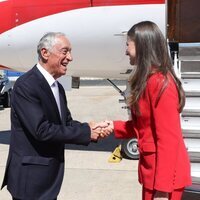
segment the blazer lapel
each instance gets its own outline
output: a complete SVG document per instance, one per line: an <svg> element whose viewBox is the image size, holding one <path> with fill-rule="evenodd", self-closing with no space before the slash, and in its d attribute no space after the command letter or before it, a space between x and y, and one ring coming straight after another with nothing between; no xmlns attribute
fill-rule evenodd
<svg viewBox="0 0 200 200"><path fill-rule="evenodd" d="M59 89L60 102L61 114L62 118L61 116L62 124L66 125L65 124L67 119L66 120L66 115L65 111L66 113L65 100L65 96L62 92L62 90L60 84L59 85L58 83Z"/></svg>
<svg viewBox="0 0 200 200"><path fill-rule="evenodd" d="M49 85L47 81L35 65L34 70L34 71L37 75L39 79L39 84L42 90L48 97L51 102L53 107L54 107L55 111L55 112L59 118L61 122L61 119L60 114L58 109L57 104L52 91L50 86Z"/></svg>

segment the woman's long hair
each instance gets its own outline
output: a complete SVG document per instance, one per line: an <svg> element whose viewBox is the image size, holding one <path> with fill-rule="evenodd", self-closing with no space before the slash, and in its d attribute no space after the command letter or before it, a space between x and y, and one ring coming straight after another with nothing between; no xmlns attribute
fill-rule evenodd
<svg viewBox="0 0 200 200"><path fill-rule="evenodd" d="M156 24L152 22L148 21L144 21L139 23L135 25L128 31L127 35L130 40L134 41L135 45L136 54L135 61L136 69L134 73L130 78L130 95L128 99L128 103L131 108L132 106L138 115L140 113L139 108L138 102L140 97L146 86L147 81L148 77L157 72L161 73L165 76L165 80L157 98L157 103L160 98L168 83L167 74L171 75L176 85L179 97L179 105L178 109L180 113L184 107L185 101L185 95L180 81L175 74L174 70L169 53L167 42L162 33Z"/></svg>

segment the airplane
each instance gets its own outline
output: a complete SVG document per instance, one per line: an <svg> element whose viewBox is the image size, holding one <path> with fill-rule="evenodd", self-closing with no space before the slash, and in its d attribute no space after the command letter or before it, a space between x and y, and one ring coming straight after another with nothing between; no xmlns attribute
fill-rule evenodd
<svg viewBox="0 0 200 200"><path fill-rule="evenodd" d="M0 69L6 69L25 72L34 66L37 62L37 56L36 49L39 39L46 33L51 31L64 32L69 39L72 45L72 52L73 60L68 67L67 76L76 77L86 77L112 79L122 79L127 80L133 68L130 66L128 58L125 54L126 44L126 32L136 23L147 20L155 22L159 27L165 36L169 43L171 52L179 50L177 46L181 43L185 43L200 42L200 14L199 10L200 4L200 0L104 0L12 0L0 0ZM136 141L133 140L135 148L137 145Z"/></svg>
<svg viewBox="0 0 200 200"><path fill-rule="evenodd" d="M92 0L5 0L0 0L0 19L1 23L0 28L0 69L10 69L18 71L26 71L32 67L37 62L36 47L38 41L44 33L53 31L66 33L72 44L74 61L69 66L67 75L75 77L90 77L127 79L132 69L125 54L126 42L126 34L132 25L141 21L147 20L154 21L160 28L170 43L191 42L200 42L200 37L199 33L200 29L198 5L200 5L199 0L192 0L188 2L187 0Z"/></svg>
<svg viewBox="0 0 200 200"><path fill-rule="evenodd" d="M73 61L68 68L67 75L75 77L89 77L112 78L121 78L126 79L131 71L131 67L125 54L126 42L126 33L132 25L140 21L147 20L151 20L158 24L165 35L166 31L166 7L165 0L75 0L33 0L0 0L0 19L1 23L0 30L0 64L2 68L5 67L20 71L26 71L32 67L37 62L36 47L37 43L43 34L50 31L65 32L72 45L72 49Z"/></svg>
<svg viewBox="0 0 200 200"><path fill-rule="evenodd" d="M126 34L132 25L141 21L148 20L154 21L160 28L171 44L185 42L196 42L200 41L200 37L199 33L200 29L198 5L200 4L198 0L192 0L188 2L187 0L92 0L33 0L0 0L0 19L1 23L0 30L0 69L8 69L25 72L31 68L37 62L36 47L37 43L43 34L50 31L65 32L72 44L72 52L74 60L68 67L67 76L78 77L96 77L109 79L116 78L127 80L132 70L125 52L126 44ZM68 83L67 78L62 79L62 84ZM119 90L120 94L124 95L126 93ZM5 95L7 100L10 95ZM74 78L73 81L78 80Z"/></svg>
<svg viewBox="0 0 200 200"><path fill-rule="evenodd" d="M105 78L109 80L112 78L127 79L132 70L125 52L126 44L126 34L132 25L141 21L148 20L154 21L160 28L165 36L166 34L166 11L167 5L165 0L67 0L33 0L0 0L0 19L1 23L0 30L0 68L25 72L31 68L37 61L36 45L44 33L52 31L63 32L67 35L72 45L72 52L73 60L68 67L66 78L61 77L60 81L66 89L69 85L68 77L73 77L73 81L72 86L79 87L79 80L75 77L88 77ZM4 93L4 105L8 105L10 93L8 89L8 94ZM137 144L136 140L130 144L134 146L136 157L138 159ZM116 89L117 87L110 80L110 82ZM126 94L118 89L122 95Z"/></svg>

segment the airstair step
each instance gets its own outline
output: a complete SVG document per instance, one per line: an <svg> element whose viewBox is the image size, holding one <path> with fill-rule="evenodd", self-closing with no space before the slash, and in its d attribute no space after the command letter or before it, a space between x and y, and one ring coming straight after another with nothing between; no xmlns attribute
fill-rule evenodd
<svg viewBox="0 0 200 200"><path fill-rule="evenodd" d="M192 177L192 185L185 188L183 196L183 200L199 200L200 198L200 177Z"/></svg>
<svg viewBox="0 0 200 200"><path fill-rule="evenodd" d="M200 64L200 60L191 60L187 61L181 61L180 64L181 64L180 66L180 70L181 74L184 73L193 73L200 74L200 66L199 68Z"/></svg>
<svg viewBox="0 0 200 200"><path fill-rule="evenodd" d="M181 116L181 125L183 129L189 129L200 130L200 117L193 117L185 116Z"/></svg>
<svg viewBox="0 0 200 200"><path fill-rule="evenodd" d="M183 137L185 138L189 138L200 139L200 132L198 133L190 132L190 129L189 131L185 130L181 131L183 132Z"/></svg>
<svg viewBox="0 0 200 200"><path fill-rule="evenodd" d="M185 117L183 116L194 117L200 117L200 108L197 109L193 108L187 108L189 109L184 109L182 112L182 116Z"/></svg>
<svg viewBox="0 0 200 200"><path fill-rule="evenodd" d="M195 183L199 184L200 186L200 177L192 176L192 182Z"/></svg>
<svg viewBox="0 0 200 200"><path fill-rule="evenodd" d="M182 113L182 116L200 116L200 97L187 97L186 99L185 106Z"/></svg>
<svg viewBox="0 0 200 200"><path fill-rule="evenodd" d="M188 91L193 90L199 90L200 92L200 79L195 79L190 78L186 79L182 79L182 84L184 89Z"/></svg>
<svg viewBox="0 0 200 200"><path fill-rule="evenodd" d="M191 172L191 176L193 177L200 178L200 152L188 152L190 158ZM194 181L197 179L192 180Z"/></svg>
<svg viewBox="0 0 200 200"><path fill-rule="evenodd" d="M184 79L200 79L200 73L198 72L183 72L185 73L181 73L181 78ZM200 67L200 64L199 65Z"/></svg>
<svg viewBox="0 0 200 200"><path fill-rule="evenodd" d="M199 123L200 121L198 121L199 117L182 117L181 125L182 129L183 137L185 138L189 138L200 139L200 127Z"/></svg>
<svg viewBox="0 0 200 200"><path fill-rule="evenodd" d="M183 88L185 91L186 97L200 97L200 79L182 79L182 84Z"/></svg>
<svg viewBox="0 0 200 200"><path fill-rule="evenodd" d="M200 60L200 43L180 43L179 46L179 60Z"/></svg>
<svg viewBox="0 0 200 200"><path fill-rule="evenodd" d="M193 177L195 177L198 178L196 177L200 178L200 163L198 162L191 162L190 160L191 170L191 176Z"/></svg>
<svg viewBox="0 0 200 200"><path fill-rule="evenodd" d="M185 90L185 93L186 97L200 97L200 89L196 90L194 89L189 91Z"/></svg>
<svg viewBox="0 0 200 200"><path fill-rule="evenodd" d="M194 163L199 163L199 168L200 166L200 152L188 152L190 159L191 162ZM199 170L200 172L200 167Z"/></svg>
<svg viewBox="0 0 200 200"><path fill-rule="evenodd" d="M186 100L184 109L187 108L187 109L190 108L199 109L200 107L200 97L187 97Z"/></svg>
<svg viewBox="0 0 200 200"><path fill-rule="evenodd" d="M200 126L194 126L190 125L188 126L182 125L182 130L183 134L195 134L195 135L199 134L200 135ZM199 137L199 136L195 136L198 137Z"/></svg>
<svg viewBox="0 0 200 200"><path fill-rule="evenodd" d="M189 153L190 152L198 152L198 153L200 157L200 144L199 146L200 142L200 139L198 138L184 138L184 140L186 147Z"/></svg>

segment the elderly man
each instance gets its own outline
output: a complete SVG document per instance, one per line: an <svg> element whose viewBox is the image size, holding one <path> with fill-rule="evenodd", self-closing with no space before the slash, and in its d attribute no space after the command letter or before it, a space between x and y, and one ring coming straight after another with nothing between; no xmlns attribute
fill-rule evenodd
<svg viewBox="0 0 200 200"><path fill-rule="evenodd" d="M50 32L43 36L39 42L37 49L39 61L32 69L20 77L16 82L12 93L11 118L11 138L8 158L5 175L2 187L6 185L14 200L55 200L60 190L63 178L64 170L64 147L65 143L88 145L92 141L96 141L99 136L99 128L92 130L92 123L81 123L72 119L70 112L67 106L67 102L64 90L62 86L56 79L66 74L68 64L72 61L71 49L71 45L69 41L63 33L58 33Z"/></svg>

